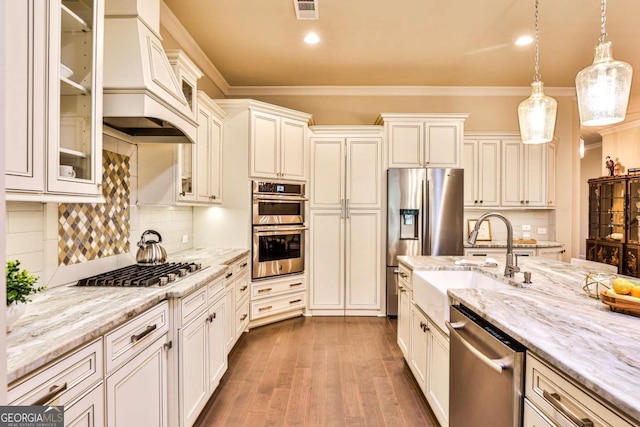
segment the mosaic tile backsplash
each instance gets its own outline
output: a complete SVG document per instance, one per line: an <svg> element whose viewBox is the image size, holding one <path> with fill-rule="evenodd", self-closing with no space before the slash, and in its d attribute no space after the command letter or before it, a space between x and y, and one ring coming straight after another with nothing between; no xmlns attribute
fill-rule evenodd
<svg viewBox="0 0 640 427"><path fill-rule="evenodd" d="M104 150L103 155L103 195L106 202L102 204L95 203L79 204L59 204L58 243L58 265L69 265L130 252L130 161L129 157Z"/></svg>

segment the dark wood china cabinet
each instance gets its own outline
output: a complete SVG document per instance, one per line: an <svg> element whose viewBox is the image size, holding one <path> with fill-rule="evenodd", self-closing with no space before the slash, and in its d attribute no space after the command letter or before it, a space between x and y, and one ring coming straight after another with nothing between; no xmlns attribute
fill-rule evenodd
<svg viewBox="0 0 640 427"><path fill-rule="evenodd" d="M627 175L623 176L596 178L589 180L589 199L588 238L586 242L586 259L617 266L618 273L640 278L640 271L638 259L640 255L640 175Z"/></svg>

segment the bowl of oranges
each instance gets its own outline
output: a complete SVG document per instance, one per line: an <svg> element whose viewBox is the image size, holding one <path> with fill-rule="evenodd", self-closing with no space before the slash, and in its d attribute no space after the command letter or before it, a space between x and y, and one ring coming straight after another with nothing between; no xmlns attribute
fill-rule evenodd
<svg viewBox="0 0 640 427"><path fill-rule="evenodd" d="M637 283L625 278L617 277L611 281L611 289L604 289L600 291L600 298L603 303L609 305L612 311L614 311L640 316L640 284Z"/></svg>

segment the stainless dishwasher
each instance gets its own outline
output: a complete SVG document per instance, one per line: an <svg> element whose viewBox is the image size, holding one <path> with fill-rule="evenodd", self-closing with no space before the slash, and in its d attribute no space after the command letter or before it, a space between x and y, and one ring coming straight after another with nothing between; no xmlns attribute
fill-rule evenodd
<svg viewBox="0 0 640 427"><path fill-rule="evenodd" d="M522 425L524 382L524 347L464 306L451 306L450 321L446 323L450 333L450 376L449 427L516 427Z"/></svg>

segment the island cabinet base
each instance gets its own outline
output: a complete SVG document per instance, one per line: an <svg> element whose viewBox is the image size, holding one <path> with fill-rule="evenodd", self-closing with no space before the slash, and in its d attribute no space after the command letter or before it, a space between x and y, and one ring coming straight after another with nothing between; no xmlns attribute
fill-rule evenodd
<svg viewBox="0 0 640 427"><path fill-rule="evenodd" d="M550 367L539 358L527 351L526 359L525 406L524 427L534 427L576 425L590 425L594 427L630 427L636 425L627 420L623 416L593 395L575 384L567 377Z"/></svg>

